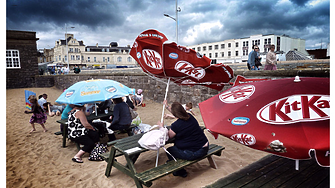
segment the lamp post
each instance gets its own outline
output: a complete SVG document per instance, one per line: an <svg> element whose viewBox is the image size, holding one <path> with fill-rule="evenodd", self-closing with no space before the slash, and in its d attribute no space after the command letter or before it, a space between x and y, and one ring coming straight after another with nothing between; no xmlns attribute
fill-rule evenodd
<svg viewBox="0 0 335 188"><path fill-rule="evenodd" d="M181 12L181 8L179 7L178 6L178 0L176 0L176 6L175 10L176 12L176 16L175 18L167 14L165 14L163 15L172 19L176 22L176 43L178 43L178 23L179 25L178 18L178 12Z"/></svg>
<svg viewBox="0 0 335 188"><path fill-rule="evenodd" d="M70 69L69 62L68 46L67 40L68 36L67 38L67 27L65 22L65 27L66 31L65 36L66 45L66 49L67 59L66 58L67 62L68 69ZM76 28L74 27L69 27L72 28Z"/></svg>

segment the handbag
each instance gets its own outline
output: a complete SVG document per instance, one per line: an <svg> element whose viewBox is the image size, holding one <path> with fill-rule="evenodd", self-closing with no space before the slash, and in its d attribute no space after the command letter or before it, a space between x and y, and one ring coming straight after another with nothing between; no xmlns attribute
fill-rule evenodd
<svg viewBox="0 0 335 188"><path fill-rule="evenodd" d="M91 152L89 157L88 160L93 161L103 161L104 159L100 156L98 155L100 154L108 152L107 145L102 143L98 143Z"/></svg>
<svg viewBox="0 0 335 188"><path fill-rule="evenodd" d="M129 107L128 106L130 113L130 114L132 118L132 120L135 119L138 115L138 113L134 111L134 110Z"/></svg>
<svg viewBox="0 0 335 188"><path fill-rule="evenodd" d="M257 56L255 59L255 65L256 67L261 66L262 66L262 65L259 58Z"/></svg>

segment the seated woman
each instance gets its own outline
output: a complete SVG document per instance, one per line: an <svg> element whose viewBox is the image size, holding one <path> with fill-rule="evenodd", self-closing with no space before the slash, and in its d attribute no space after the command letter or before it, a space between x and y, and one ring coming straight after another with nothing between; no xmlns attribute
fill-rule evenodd
<svg viewBox="0 0 335 188"><path fill-rule="evenodd" d="M131 125L132 119L129 109L128 105L124 102L122 98L114 98L116 99L112 99L114 104L115 104L113 113L111 125L109 127L110 129L115 130L122 130L126 129ZM116 139L114 134L109 134L108 133L109 141L112 141Z"/></svg>
<svg viewBox="0 0 335 188"><path fill-rule="evenodd" d="M209 143L207 138L202 130L199 125L197 121L191 114L187 113L181 104L177 102L175 102L169 107L166 100L164 102L167 107L170 108L171 113L178 119L175 122L171 124L171 128L168 133L170 139L175 138L174 146L168 148L167 150L176 158L187 160L194 160L202 157L206 155L208 151L209 147ZM174 172L173 175L176 176L187 177L187 173L185 169L181 169L181 170ZM164 124L162 122L158 122L158 126L159 125L163 127ZM169 155L167 155L170 161L174 159Z"/></svg>
<svg viewBox="0 0 335 188"><path fill-rule="evenodd" d="M95 146L98 141L99 143L99 134L93 126L88 123L84 110L85 108L86 107L82 106L75 105L73 109L70 111L68 119L68 137L73 141L80 144L84 145L84 146L72 159L72 161L79 163L83 163L82 158L81 158L86 152L89 153L92 151Z"/></svg>
<svg viewBox="0 0 335 188"><path fill-rule="evenodd" d="M51 102L48 102L43 104L43 108L45 112L46 113L51 117L56 116L54 115L59 116L60 116L65 108L65 106L61 105L53 105L49 103Z"/></svg>

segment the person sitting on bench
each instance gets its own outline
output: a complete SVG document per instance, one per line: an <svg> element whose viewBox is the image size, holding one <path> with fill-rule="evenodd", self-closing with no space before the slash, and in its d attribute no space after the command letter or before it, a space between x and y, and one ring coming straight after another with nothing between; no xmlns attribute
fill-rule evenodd
<svg viewBox="0 0 335 188"><path fill-rule="evenodd" d="M132 119L128 105L124 102L122 98L114 98L116 99L112 99L114 104L115 104L113 114L111 117L112 121L110 127L109 125L109 129L116 130L124 130L128 129L131 124L132 120ZM114 134L108 134L109 140L109 142L114 140L116 139Z"/></svg>
<svg viewBox="0 0 335 188"><path fill-rule="evenodd" d="M191 161L202 157L206 155L209 149L209 144L208 140L203 131L200 127L197 121L191 114L187 113L181 104L175 101L170 108L165 99L164 103L166 106L177 119L174 123L171 124L171 128L168 133L170 139L175 138L174 146L167 148L171 155L177 158ZM175 176L187 177L187 173L185 169L181 169L173 173L174 177ZM158 122L158 125L163 127L165 123L161 122ZM169 160L173 160L173 158L167 153Z"/></svg>

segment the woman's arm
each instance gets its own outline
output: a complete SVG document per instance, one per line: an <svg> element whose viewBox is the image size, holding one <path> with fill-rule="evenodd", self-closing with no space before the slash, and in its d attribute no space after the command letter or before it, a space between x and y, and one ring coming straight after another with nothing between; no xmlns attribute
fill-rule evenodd
<svg viewBox="0 0 335 188"><path fill-rule="evenodd" d="M84 127L88 129L95 130L92 125L88 123L87 119L83 111L82 110L78 111L75 115L79 120L80 118L80 121Z"/></svg>
<svg viewBox="0 0 335 188"><path fill-rule="evenodd" d="M177 134L171 129L169 129L168 134L168 135L170 139L172 138ZM161 126L159 127L164 127L164 122L159 122L161 121L157 122L157 125Z"/></svg>

